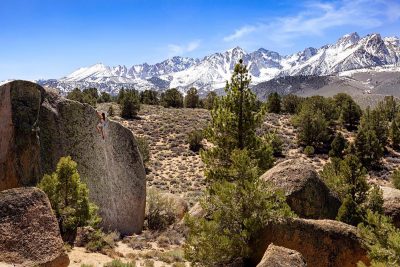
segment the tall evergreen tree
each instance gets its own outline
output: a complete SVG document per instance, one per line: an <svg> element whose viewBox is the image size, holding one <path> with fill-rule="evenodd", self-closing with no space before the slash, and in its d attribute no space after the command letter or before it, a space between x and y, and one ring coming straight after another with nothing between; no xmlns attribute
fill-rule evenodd
<svg viewBox="0 0 400 267"><path fill-rule="evenodd" d="M338 213L337 219L346 223L356 226L363 221L366 211L363 205L367 200L369 187L365 178L366 172L361 163L357 157L353 155L347 155L342 163L340 167L343 180L346 186L346 190L345 197L341 206Z"/></svg>
<svg viewBox="0 0 400 267"><path fill-rule="evenodd" d="M212 148L202 152L201 155L206 167L206 175L208 179L221 178L224 174L229 176L226 169L231 165L231 154L233 150L246 148L250 151L252 159L256 159L262 172L272 166L273 161L272 150L269 145L256 135L256 129L261 126L262 120L265 114L265 107L259 108L256 97L249 87L250 79L247 68L241 60L235 67L230 83L228 81L225 88L226 95L219 98L215 101L213 110L211 112L211 123L206 132L206 139L215 145ZM224 178L231 180L228 176Z"/></svg>
<svg viewBox="0 0 400 267"><path fill-rule="evenodd" d="M359 158L364 166L368 168L375 167L379 164L380 160L383 156L384 150L387 143L387 134L388 130L387 123L383 117L383 113L378 110L371 110L367 108L362 118L356 137L355 141L355 145L356 153Z"/></svg>

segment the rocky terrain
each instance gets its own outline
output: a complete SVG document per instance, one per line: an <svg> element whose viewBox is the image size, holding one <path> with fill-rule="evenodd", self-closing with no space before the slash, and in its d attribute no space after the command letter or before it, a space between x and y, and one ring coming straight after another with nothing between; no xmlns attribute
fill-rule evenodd
<svg viewBox="0 0 400 267"><path fill-rule="evenodd" d="M38 189L11 189L0 192L0 262L17 262L16 257L25 265L48 264L43 266L66 266L69 257L70 266L92 265L100 267L116 258L124 262L136 261L137 266L191 266L183 257L183 247L185 240L185 229L181 220L186 212L198 217L205 216L198 202L205 189L204 167L198 152L191 151L186 140L187 134L196 129L204 129L210 120L209 110L201 109L177 109L143 105L136 119L126 120L119 116L119 107L114 103L99 104L98 111L106 111L113 105L115 115L111 116L105 131L105 141L95 130L97 119L95 110L88 105L64 99L53 93L29 82L16 81L2 86L0 92L3 96L0 108L7 116L0 137L0 166L3 171L0 181L5 189L30 185L34 184L44 172L53 169L58 157L66 153L78 161L79 171L88 184L91 193L90 198L100 206L101 215L111 227L107 237L113 248L96 252L90 252L78 245L69 250L67 259L61 246L58 228L51 227L56 221L50 210L47 197ZM329 160L327 155L306 156L296 144L296 130L292 124L290 114L266 114L261 132L274 131L283 141L282 156L277 157L275 166L260 177L271 182L284 191L287 203L298 217L269 224L260 232L260 241L253 244L252 266L273 266L281 258L285 258L289 266L319 266L354 266L359 261L370 262L354 227L333 220L340 205L338 198L322 181L318 173ZM146 224L143 232L139 233L144 223L144 192L148 191L148 196L154 189L172 201L176 220L173 225L161 231L150 230ZM399 152L389 150L384 159L382 170L369 172L368 181L383 186L385 204L384 212L394 218L395 224L399 225L399 208L400 191L393 188L388 177L400 161ZM150 159L146 164L146 175L134 136L147 138L150 148ZM354 139L354 133L343 130L343 135L348 139ZM45 225L49 225L48 235L40 235ZM24 242L31 242L25 255ZM27 137L21 142L16 141L15 136ZM50 265L61 256L59 265ZM47 242L53 248L46 251ZM19 116L28 112L33 116ZM204 147L210 145L203 141Z"/></svg>

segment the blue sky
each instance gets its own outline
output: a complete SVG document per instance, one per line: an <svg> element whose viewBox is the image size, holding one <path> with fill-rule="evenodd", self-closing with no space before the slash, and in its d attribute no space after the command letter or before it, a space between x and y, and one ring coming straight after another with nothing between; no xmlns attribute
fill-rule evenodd
<svg viewBox="0 0 400 267"><path fill-rule="evenodd" d="M175 55L197 57L239 46L248 51L252 51L262 47L285 55L296 52L310 46L317 47L334 42L342 35L355 31L362 35L377 32L385 36L399 35L400 25L400 0L303 1L285 0L281 1L223 0L108 0L0 0L0 80L9 79L17 79L58 78L68 74L78 68L101 62L108 65L124 64L129 66L146 62L155 63Z"/></svg>

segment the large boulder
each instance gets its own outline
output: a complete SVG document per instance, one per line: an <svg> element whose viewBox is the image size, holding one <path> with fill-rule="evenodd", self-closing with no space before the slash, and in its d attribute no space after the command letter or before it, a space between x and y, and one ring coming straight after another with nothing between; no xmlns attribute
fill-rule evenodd
<svg viewBox="0 0 400 267"><path fill-rule="evenodd" d="M383 196L384 202L383 207L385 215L386 215L392 218L393 222L393 223L396 227L400 228L400 190L394 188L386 187L381 187L381 188L383 192Z"/></svg>
<svg viewBox="0 0 400 267"><path fill-rule="evenodd" d="M0 92L0 112L1 116L0 123L0 191L11 188L30 185L34 185L37 181L40 175L40 151L39 138L37 132L39 110L40 110L41 93L38 85L31 83L26 83L23 87L21 82L13 82L2 86Z"/></svg>
<svg viewBox="0 0 400 267"><path fill-rule="evenodd" d="M367 256L367 252L363 249L361 240L357 235L356 228L338 221L328 220L317 220L294 218L280 221L268 224L258 235L258 240L251 245L253 253L251 257L252 262L256 265L262 259L263 255L270 243L297 251L302 254L308 266L311 267L323 266L328 267L345 267L356 266L358 261L362 261L367 264L369 263Z"/></svg>
<svg viewBox="0 0 400 267"><path fill-rule="evenodd" d="M33 187L11 189L0 192L0 262L10 263L25 266L34 266L61 267L69 265L69 259L65 252L57 221L52 211L48 198L44 192Z"/></svg>
<svg viewBox="0 0 400 267"><path fill-rule="evenodd" d="M289 249L271 244L270 244L267 249L261 261L256 267L306 267L307 265L303 257L299 252Z"/></svg>
<svg viewBox="0 0 400 267"><path fill-rule="evenodd" d="M44 174L53 172L60 157L70 155L78 164L78 170L82 178L88 185L90 199L98 205L103 227L108 230L116 230L123 234L129 234L140 232L143 226L145 209L146 187L145 172L141 156L138 149L137 143L131 131L117 122L108 119L105 130L105 139L97 132L96 127L98 120L97 112L89 105L66 99L51 91L29 82L23 81L15 81L0 87L0 94L6 96L16 96L10 100L16 102L16 106L33 101L39 106L39 112L26 111L30 114L35 114L31 120L36 123L24 123L31 131L25 131L17 140L8 138L9 142L0 141L1 145L8 143L11 147L25 138L29 139L32 135L39 136L39 142L33 147L32 142L23 142L22 151L40 151L39 156L33 153L32 157L26 158L27 164L2 165L11 167L7 168L7 173L17 173L16 178L11 180L22 181L27 179L19 173L30 173L32 178L26 183L9 183L2 189L29 184L35 184ZM0 156L0 164L4 162L15 162L15 153ZM11 127L19 128L20 121L14 121ZM7 100L3 100L2 104L8 104ZM10 115L14 118L14 108ZM38 172L36 166L40 166ZM32 95L36 97L27 97Z"/></svg>
<svg viewBox="0 0 400 267"><path fill-rule="evenodd" d="M280 189L285 193L287 203L296 214L302 218L321 219L335 219L341 204L339 199L335 194L334 195L320 178L314 168L310 164L298 159L284 161L276 165L261 176L261 179L271 182L275 186Z"/></svg>

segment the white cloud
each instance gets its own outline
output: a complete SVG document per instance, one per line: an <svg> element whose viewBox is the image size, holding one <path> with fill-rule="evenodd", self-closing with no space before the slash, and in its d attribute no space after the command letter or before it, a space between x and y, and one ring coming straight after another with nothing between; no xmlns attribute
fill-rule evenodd
<svg viewBox="0 0 400 267"><path fill-rule="evenodd" d="M191 52L197 49L200 45L200 40L196 40L192 41L187 44L181 45L173 44L169 44L168 47L169 52L169 56L175 56L184 54L188 52Z"/></svg>
<svg viewBox="0 0 400 267"><path fill-rule="evenodd" d="M257 27L253 26L245 26L241 28L236 30L234 33L228 36L224 37L224 41L232 41L240 38L244 36L257 30Z"/></svg>
<svg viewBox="0 0 400 267"><path fill-rule="evenodd" d="M267 23L260 23L253 25L247 25L234 31L234 33L223 38L224 41L229 42L246 39L246 36L257 35L258 36L262 35L275 42L280 42L299 37L315 35L322 35L326 30L344 26L351 26L366 29L372 29L380 26L389 21L397 21L400 17L400 3L390 0L343 0L334 2L309 2L304 5L304 9L294 15L276 18Z"/></svg>

